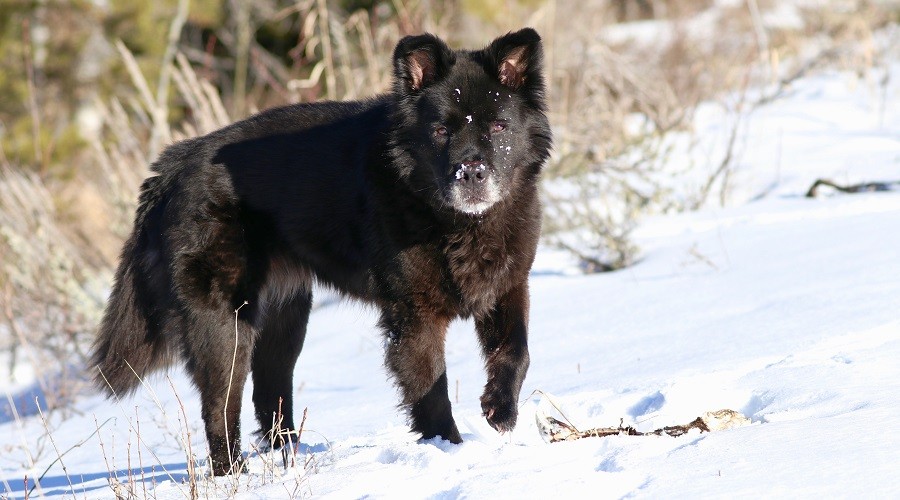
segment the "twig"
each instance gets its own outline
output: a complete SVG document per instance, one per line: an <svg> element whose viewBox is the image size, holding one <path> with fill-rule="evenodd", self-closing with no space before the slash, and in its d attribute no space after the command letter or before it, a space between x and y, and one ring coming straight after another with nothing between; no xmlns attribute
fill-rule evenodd
<svg viewBox="0 0 900 500"><path fill-rule="evenodd" d="M131 459L131 438L132 434L137 434L138 443L142 437L134 431L134 425L131 425L129 430L128 439L126 446L126 457L127 487L131 496L134 496L134 487L135 483L134 478L134 474Z"/></svg>
<svg viewBox="0 0 900 500"><path fill-rule="evenodd" d="M299 450L300 441L303 433L308 412L308 407L305 407L303 413L300 425L296 432L297 436L297 441L295 446L294 453L295 455Z"/></svg>
<svg viewBox="0 0 900 500"><path fill-rule="evenodd" d="M143 442L142 438L138 436L139 443L145 446L151 454L158 464L159 463L162 470L177 487L178 483L168 470L166 468L158 456L153 450ZM124 409L121 405L121 401L118 395L115 391L103 372L99 370L98 371L109 388L115 399L117 404L124 413ZM127 419L131 430L135 430L130 418L128 419L126 414ZM178 491L188 497L188 495L178 486Z"/></svg>
<svg viewBox="0 0 900 500"><path fill-rule="evenodd" d="M539 389L535 389L531 394L520 403L519 407L521 407L536 394L542 395L564 419L568 422L569 426L577 431L577 429L575 426L562 411L556 402L553 396Z"/></svg>
<svg viewBox="0 0 900 500"><path fill-rule="evenodd" d="M196 469L190 436L190 430L184 405L170 377L167 374L166 377L172 389L180 408L184 420L186 459L186 465L190 478L189 482L190 494L190 500L196 500L199 498L199 493L196 478ZM178 416L179 422L182 417Z"/></svg>
<svg viewBox="0 0 900 500"><path fill-rule="evenodd" d="M233 469L234 466L228 428L228 406L230 394L233 382L233 378L238 348L238 314L241 308L249 304L246 300L234 311L235 320L234 327L234 348L233 357L231 365L223 410L223 416L225 424L225 436L229 459L229 468Z"/></svg>
<svg viewBox="0 0 900 500"><path fill-rule="evenodd" d="M733 159L734 147L738 137L738 133L741 127L742 119L746 118L744 108L746 102L749 83L749 72L746 72L744 81L739 100L735 109L735 121L730 132L725 154L715 171L709 177L705 185L701 190L698 198L694 204L693 209L699 209L702 204L706 201L713 186L720 177L723 177L720 193L720 205L724 207L728 176Z"/></svg>
<svg viewBox="0 0 900 500"><path fill-rule="evenodd" d="M367 10L360 10L348 19L347 25L355 25L360 37L360 45L363 50L363 54L366 68L368 72L369 84L377 88L381 88L380 70L375 53L375 41L370 28L371 19Z"/></svg>
<svg viewBox="0 0 900 500"><path fill-rule="evenodd" d="M57 455L57 459L52 462L40 477L41 479L48 469L58 461L62 467L65 476L69 484L71 492L74 494L74 486L68 473L67 468L62 460L62 455L59 451L51 432L40 405L38 398L36 396L35 401L37 409L45 429L47 431L47 435ZM80 446L80 443L74 447Z"/></svg>
<svg viewBox="0 0 900 500"><path fill-rule="evenodd" d="M22 421L8 388L5 391L7 401L18 431L18 434L22 441L22 448L28 460L28 465L32 470L35 466L35 459L31 452ZM39 495L43 496L43 491L40 485L40 478L35 481L35 487L37 487Z"/></svg>
<svg viewBox="0 0 900 500"><path fill-rule="evenodd" d="M326 79L326 89L328 100L335 100L337 96L335 68L331 44L331 40L329 24L329 14L325 0L317 0L317 8L320 36L320 41L323 52L323 57L326 67L325 75Z"/></svg>
<svg viewBox="0 0 900 500"><path fill-rule="evenodd" d="M170 134L168 123L168 96L172 70L182 29L187 19L189 11L189 0L179 0L176 13L170 25L167 40L167 46L160 67L160 74L156 94L156 103L152 109L154 126L149 146L149 157L154 158L159 150L161 141L168 138Z"/></svg>
<svg viewBox="0 0 900 500"><path fill-rule="evenodd" d="M621 267L604 262L579 250L573 246L561 240L554 241L554 245L570 253L579 259L586 268L584 271L590 274L615 271Z"/></svg>
<svg viewBox="0 0 900 500"><path fill-rule="evenodd" d="M105 451L105 446L103 441L102 436L98 435L98 438L103 458L110 476L109 480L111 484L116 478L111 465L110 464ZM99 424L96 417L96 413L93 416L95 423L96 432L99 432L101 426ZM115 417L110 417L111 419ZM104 421L104 426L106 423Z"/></svg>
<svg viewBox="0 0 900 500"><path fill-rule="evenodd" d="M148 498L146 486L146 479L142 457L140 441L140 423L138 411L138 407L135 406L136 423L137 433L139 440L137 447L138 459L138 466L140 470L141 478L141 484L143 492L144 498Z"/></svg>
<svg viewBox="0 0 900 500"><path fill-rule="evenodd" d="M237 6L236 25L237 35L237 40L235 58L234 93L234 99L232 113L234 117L240 117L244 114L247 77L248 70L251 33L250 20L250 0L236 0Z"/></svg>
<svg viewBox="0 0 900 500"><path fill-rule="evenodd" d="M760 60L766 62L771 74L772 79L776 76L771 65L771 55L768 35L767 35L758 4L756 0L747 0L747 3L757 40Z"/></svg>
<svg viewBox="0 0 900 500"><path fill-rule="evenodd" d="M0 486L4 487L6 492L10 492L13 490L12 489L6 477L3 477L0 481L1 481ZM27 487L27 473L24 478L25 486L26 489ZM27 500L27 493L25 497Z"/></svg>
<svg viewBox="0 0 900 500"><path fill-rule="evenodd" d="M115 45L120 54L128 72L143 101L144 108L151 111L156 107L154 98L151 92L148 84L133 54L121 40L116 40Z"/></svg>
<svg viewBox="0 0 900 500"><path fill-rule="evenodd" d="M839 185L827 179L817 179L809 189L805 196L811 198L816 196L818 191L819 186L828 186L845 193L874 192L887 191L891 191L894 186L900 186L900 181L888 181L863 183L846 186Z"/></svg>
<svg viewBox="0 0 900 500"><path fill-rule="evenodd" d="M713 269L719 272L719 267L708 257L704 255L699 251L696 242L688 251L689 255L693 257L697 260L707 265Z"/></svg>
<svg viewBox="0 0 900 500"><path fill-rule="evenodd" d="M18 340L17 346L23 347L26 354L30 359L29 360L35 369L43 365L36 354L36 350L31 344L28 337L18 324L12 310L12 284L7 281L4 291L4 300L5 304L3 309L4 315L10 328ZM50 393L49 384L42 369L36 373L37 383L43 393ZM10 404L12 408L12 400L10 397Z"/></svg>
<svg viewBox="0 0 900 500"><path fill-rule="evenodd" d="M763 105L768 104L782 97L795 81L805 76L822 62L838 55L840 51L836 48L829 48L821 52L801 66L793 73L786 77L779 80L775 90L767 95L761 97L752 103L751 108L754 109Z"/></svg>
<svg viewBox="0 0 900 500"><path fill-rule="evenodd" d="M32 122L33 145L34 151L34 159L37 163L42 177L45 172L45 164L41 150L41 138L40 136L41 124L35 81L35 76L32 57L32 43L30 35L30 22L27 18L22 21L23 39L25 50L24 58L27 76L26 80L29 99L28 99Z"/></svg>

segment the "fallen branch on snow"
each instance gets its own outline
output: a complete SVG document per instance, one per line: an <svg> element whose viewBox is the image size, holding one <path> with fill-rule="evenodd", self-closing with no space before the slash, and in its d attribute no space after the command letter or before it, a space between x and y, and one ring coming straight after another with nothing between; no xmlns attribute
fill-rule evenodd
<svg viewBox="0 0 900 500"><path fill-rule="evenodd" d="M864 183L846 186L842 186L826 179L818 179L813 184L806 194L806 197L816 197L819 186L827 186L842 192L847 193L873 192L884 191L891 191L900 185L900 181L876 182Z"/></svg>
<svg viewBox="0 0 900 500"><path fill-rule="evenodd" d="M616 435L636 436L665 435L676 437L687 433L693 429L697 429L701 432L710 432L730 429L745 426L751 423L750 419L739 412L728 409L724 409L705 413L688 424L663 427L649 432L641 432L631 426L623 426L622 422L616 427L603 427L580 430L570 423L566 423L548 415L539 408L535 414L538 430L544 440L550 443L575 440L588 437L604 437Z"/></svg>

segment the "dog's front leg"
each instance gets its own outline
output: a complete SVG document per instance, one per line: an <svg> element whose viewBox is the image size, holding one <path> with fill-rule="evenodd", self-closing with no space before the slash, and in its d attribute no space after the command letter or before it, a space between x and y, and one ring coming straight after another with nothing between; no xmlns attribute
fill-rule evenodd
<svg viewBox="0 0 900 500"><path fill-rule="evenodd" d="M505 295L498 300L494 307L482 316L476 318L476 327L486 361L487 381L481 401L484 416L492 427L501 432L511 431L516 423L518 410L517 403L522 384L529 365L529 358L527 342L527 329L529 302L527 280L513 288Z"/></svg>
<svg viewBox="0 0 900 500"><path fill-rule="evenodd" d="M454 443L462 443L461 438L451 412L444 354L444 343L449 318L413 312L403 307L401 311L384 311L380 323L387 336L386 363L402 393L402 405L409 410L411 431L421 433L426 440L437 436Z"/></svg>

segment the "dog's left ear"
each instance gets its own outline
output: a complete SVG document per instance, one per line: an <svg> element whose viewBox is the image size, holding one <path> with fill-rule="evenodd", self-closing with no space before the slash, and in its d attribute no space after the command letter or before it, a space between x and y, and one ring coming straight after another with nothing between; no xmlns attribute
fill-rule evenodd
<svg viewBox="0 0 900 500"><path fill-rule="evenodd" d="M491 43L485 51L500 83L513 90L519 90L527 81L539 79L542 60L542 51L541 38L533 28L525 28L498 38Z"/></svg>

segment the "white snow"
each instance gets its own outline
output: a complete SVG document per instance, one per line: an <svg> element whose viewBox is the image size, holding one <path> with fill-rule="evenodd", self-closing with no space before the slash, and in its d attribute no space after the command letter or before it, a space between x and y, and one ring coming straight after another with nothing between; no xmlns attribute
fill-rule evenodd
<svg viewBox="0 0 900 500"><path fill-rule="evenodd" d="M735 179L737 194L731 207L649 219L637 230L643 258L635 266L615 273L581 276L565 254L541 248L531 276L530 370L524 386L518 427L509 435L498 436L483 420L478 399L484 383L483 367L471 322L454 322L447 337L447 364L453 410L466 443L456 446L437 440L417 441L396 409L397 396L382 367L382 343L372 310L351 302L326 305L314 311L295 377L297 414L308 408L298 466L285 471L252 454L251 472L238 478L200 479L201 496L256 498L307 496L336 498L439 497L567 498L670 497L900 497L900 212L900 191L804 198L803 193L818 176L846 182L900 179L900 84L895 76L885 95L838 72L800 81L794 93L751 115ZM40 484L44 495L111 499L111 474L142 497L183 498L188 494L186 458L181 441L187 424L194 453L202 457L205 447L198 398L180 369L168 375L184 404L184 416L167 377L156 376L134 396L115 404L92 394L79 399L69 414L50 413L47 426L60 453L83 441L49 469ZM567 418L581 428L632 424L642 431L688 422L705 412L728 408L742 412L754 422L749 426L707 434L691 433L677 438L620 436L547 444L538 436L533 413L544 396L535 390L554 394ZM0 411L0 496L24 498L24 477L31 483L57 458L41 420L23 404L19 421ZM250 449L253 414L249 383L243 402L244 450Z"/></svg>

